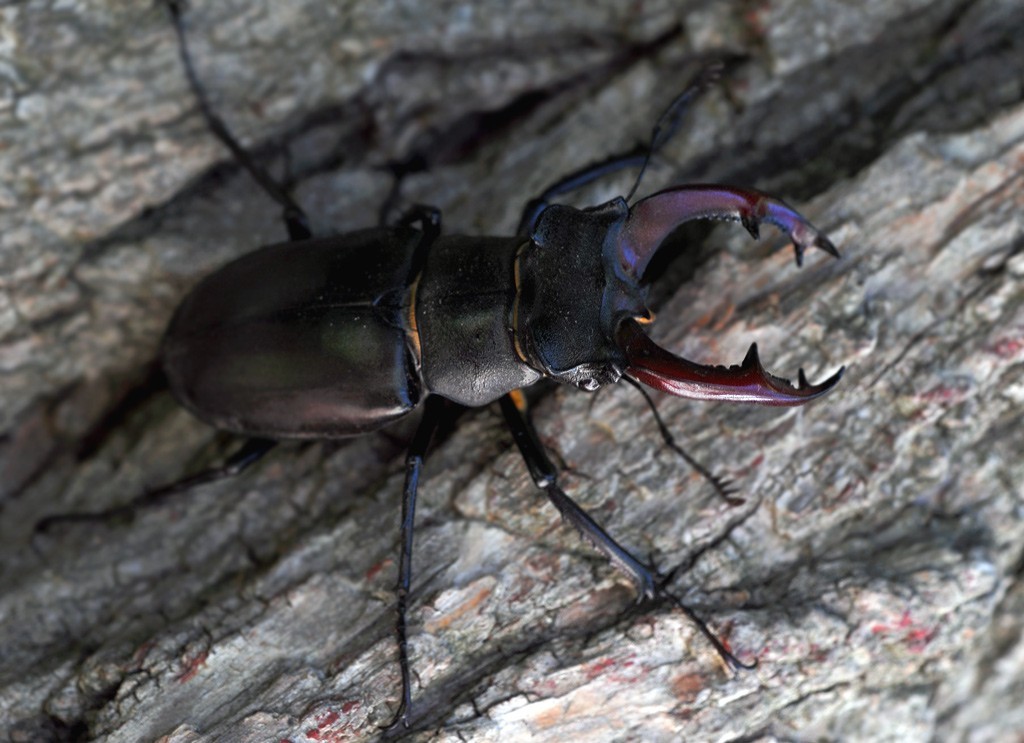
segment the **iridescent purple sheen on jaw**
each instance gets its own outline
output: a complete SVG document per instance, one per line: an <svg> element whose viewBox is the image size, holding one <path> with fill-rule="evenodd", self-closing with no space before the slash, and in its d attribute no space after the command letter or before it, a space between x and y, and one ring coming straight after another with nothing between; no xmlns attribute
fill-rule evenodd
<svg viewBox="0 0 1024 743"><path fill-rule="evenodd" d="M704 219L739 221L755 239L759 236L759 225L763 222L775 225L793 240L798 266L802 263L803 252L810 247L817 247L837 257L838 252L830 241L793 209L781 201L755 190L716 185L695 184L676 187L652 195L634 204L619 239L620 266L626 274L639 281L651 258L668 235L681 224L691 220Z"/></svg>

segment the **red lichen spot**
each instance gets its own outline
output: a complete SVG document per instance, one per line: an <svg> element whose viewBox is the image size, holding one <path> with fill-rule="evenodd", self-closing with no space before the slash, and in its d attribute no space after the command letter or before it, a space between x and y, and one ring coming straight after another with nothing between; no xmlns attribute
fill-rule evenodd
<svg viewBox="0 0 1024 743"><path fill-rule="evenodd" d="M743 21L754 39L763 39L767 34L767 27L768 25L766 17L769 11L768 4L752 7L743 13Z"/></svg>
<svg viewBox="0 0 1024 743"><path fill-rule="evenodd" d="M963 388L939 385L917 396L917 399L925 403L946 404L953 404L961 401L966 397L967 391Z"/></svg>
<svg viewBox="0 0 1024 743"><path fill-rule="evenodd" d="M935 628L924 627L914 621L909 611L905 611L896 623L889 625L882 623L877 623L871 626L870 631L874 634L898 634L911 651L917 653L922 652L934 637L936 633Z"/></svg>
<svg viewBox="0 0 1024 743"><path fill-rule="evenodd" d="M610 682L620 684L631 684L648 673L646 668L636 663L635 656L630 656L624 659L620 658L604 658L593 662L584 667L583 673L588 683L596 678L601 677Z"/></svg>
<svg viewBox="0 0 1024 743"><path fill-rule="evenodd" d="M823 662L828 656L828 651L816 643L811 643L808 652L808 657L813 661L819 663Z"/></svg>
<svg viewBox="0 0 1024 743"><path fill-rule="evenodd" d="M341 704L341 711L345 718L332 708L316 713L311 717L315 724L305 730L305 737L311 740L320 741L327 743L340 743L359 737L353 729L351 720L347 718L349 713L361 706L361 702L357 700L350 700Z"/></svg>
<svg viewBox="0 0 1024 743"><path fill-rule="evenodd" d="M636 664L633 660L626 660L618 665L617 671L608 675L608 677L612 682L626 685L631 684L649 675L649 669L645 666Z"/></svg>
<svg viewBox="0 0 1024 743"><path fill-rule="evenodd" d="M147 641L140 645L133 654L132 659L133 663L137 666L140 666L145 659L156 644L155 641Z"/></svg>
<svg viewBox="0 0 1024 743"><path fill-rule="evenodd" d="M175 680L179 683L186 683L195 677L198 673L200 668L205 665L208 657L208 651L203 650L190 658L186 658L182 664L182 670Z"/></svg>
<svg viewBox="0 0 1024 743"><path fill-rule="evenodd" d="M528 691L539 698L546 698L555 696L559 693L560 685L556 680L548 678L535 679L532 683L522 685L523 690Z"/></svg>
<svg viewBox="0 0 1024 743"><path fill-rule="evenodd" d="M366 581L369 582L373 581L376 577L385 567L389 567L392 563L392 558L387 558L372 566L366 571L365 576Z"/></svg>
<svg viewBox="0 0 1024 743"><path fill-rule="evenodd" d="M361 702L358 700L351 700L342 704L342 713L348 716L352 712L357 709L361 706Z"/></svg>
<svg viewBox="0 0 1024 743"><path fill-rule="evenodd" d="M316 728L310 728L306 730L306 737L312 740L334 741L342 739L338 736L343 730L330 730L339 719L338 713L333 710L329 710L317 714L314 719L316 724Z"/></svg>
<svg viewBox="0 0 1024 743"><path fill-rule="evenodd" d="M993 353L1001 358L1008 359L1014 358L1024 352L1024 342L1020 339L1007 337L999 339L992 348Z"/></svg>
<svg viewBox="0 0 1024 743"><path fill-rule="evenodd" d="M332 710L328 711L317 716L317 722L320 727L328 726L331 725L339 719L338 713Z"/></svg>
<svg viewBox="0 0 1024 743"><path fill-rule="evenodd" d="M507 602L514 603L521 601L531 593L536 583L531 577L525 577L516 581L513 588L508 595Z"/></svg>
<svg viewBox="0 0 1024 743"><path fill-rule="evenodd" d="M935 629L917 628L907 633L905 640L911 651L917 653L923 652L925 648L933 638L935 634Z"/></svg>
<svg viewBox="0 0 1024 743"><path fill-rule="evenodd" d="M599 676L615 665L615 661L609 657L590 664L584 669L584 674L587 680L590 681Z"/></svg>

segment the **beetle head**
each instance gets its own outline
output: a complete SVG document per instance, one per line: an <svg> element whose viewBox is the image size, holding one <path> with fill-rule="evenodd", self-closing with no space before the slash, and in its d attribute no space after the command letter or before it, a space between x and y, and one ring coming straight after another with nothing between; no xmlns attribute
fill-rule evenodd
<svg viewBox="0 0 1024 743"><path fill-rule="evenodd" d="M677 396L786 406L802 404L829 392L840 380L843 369L817 386L808 383L801 369L796 385L766 372L753 345L741 364L729 367L699 365L672 354L648 339L638 323L650 319L640 278L665 237L680 224L691 219L722 219L739 221L756 239L761 222L769 222L788 232L794 243L798 266L807 247L816 247L838 257L835 247L794 209L757 191L718 186L681 186L645 198L630 208L622 198L583 211L564 205L550 205L540 215L518 262L519 294L515 323L517 339L528 362L549 377L592 391L619 380L624 373L649 386Z"/></svg>
<svg viewBox="0 0 1024 743"><path fill-rule="evenodd" d="M624 199L617 199L600 206L582 210L563 205L550 205L538 216L529 242L520 254L518 272L520 279L516 330L523 352L530 364L552 378L591 391L620 380L629 361L615 334L623 318L648 315L638 281L620 270L617 244L629 211Z"/></svg>

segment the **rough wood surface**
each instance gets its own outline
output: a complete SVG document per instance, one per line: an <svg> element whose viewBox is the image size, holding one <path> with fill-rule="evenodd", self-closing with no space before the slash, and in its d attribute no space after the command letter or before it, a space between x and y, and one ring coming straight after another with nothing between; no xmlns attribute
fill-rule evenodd
<svg viewBox="0 0 1024 743"><path fill-rule="evenodd" d="M259 156L292 174L297 195L322 226L345 230L373 223L389 186L388 161L424 165L405 180L404 200L441 206L449 232L509 234L522 202L559 174L643 140L659 110L708 57L730 57L730 74L702 100L644 188L687 180L743 183L781 194L830 233L844 257L812 256L802 271L773 234L756 245L739 229L719 227L702 246L690 278L674 263L658 287L658 341L695 359L735 364L754 340L768 368L791 377L802 364L813 381L846 364L844 383L827 401L785 412L658 399L660 411L688 450L740 486L746 505L729 509L662 445L641 398L625 386L590 396L564 388L542 396L534 414L547 445L567 463L566 489L627 546L681 572L674 586L758 670L731 676L682 615L666 607L631 609L632 588L569 531L533 487L494 410L470 412L430 456L420 504L411 644L416 671L413 740L1020 739L1023 728L1024 644L1024 457L1024 83L1024 10L1013 0L572 3L451 3L195 2L187 15L197 63L217 108ZM244 477L198 490L127 520L67 528L32 540L32 523L49 514L108 507L217 459L233 445L143 385L164 324L188 286L230 257L283 236L276 212L206 133L184 81L166 15L145 2L0 4L0 589L0 736L12 740L364 740L377 738L397 699L391 620L404 429L342 443L282 447ZM627 176L580 197L591 204L629 188Z"/></svg>

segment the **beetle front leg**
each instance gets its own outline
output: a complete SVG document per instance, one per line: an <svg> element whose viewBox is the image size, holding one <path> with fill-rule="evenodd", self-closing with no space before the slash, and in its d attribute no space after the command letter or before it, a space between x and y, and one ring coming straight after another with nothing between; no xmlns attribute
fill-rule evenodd
<svg viewBox="0 0 1024 743"><path fill-rule="evenodd" d="M569 497L558 485L558 470L548 457L529 418L509 394L500 399L501 409L515 441L537 487L543 490L565 520L579 532L582 538L604 555L613 565L628 576L636 586L639 600L661 598L668 600L683 612L710 643L725 663L733 669L753 669L757 664L745 664L732 654L699 616L666 588L667 578L638 559L612 537L582 508Z"/></svg>
<svg viewBox="0 0 1024 743"><path fill-rule="evenodd" d="M718 61L702 68L661 114L654 127L649 145L621 153L566 174L550 185L538 196L530 200L523 209L516 234L527 235L531 233L541 212L556 198L581 188L596 180L633 166L640 169L630 193L631 196L638 187L652 157L674 137L681 127L683 115L689 105L714 82L718 79L724 68L723 61Z"/></svg>
<svg viewBox="0 0 1024 743"><path fill-rule="evenodd" d="M641 278L651 258L668 235L679 226L688 221L703 219L737 221L757 240L761 223L772 224L788 234L794 245L797 266L802 265L803 254L808 248L816 247L838 258L840 253L829 240L799 213L781 201L756 190L717 185L685 185L662 191L643 199L632 206L619 238L619 258L623 271L637 280Z"/></svg>

